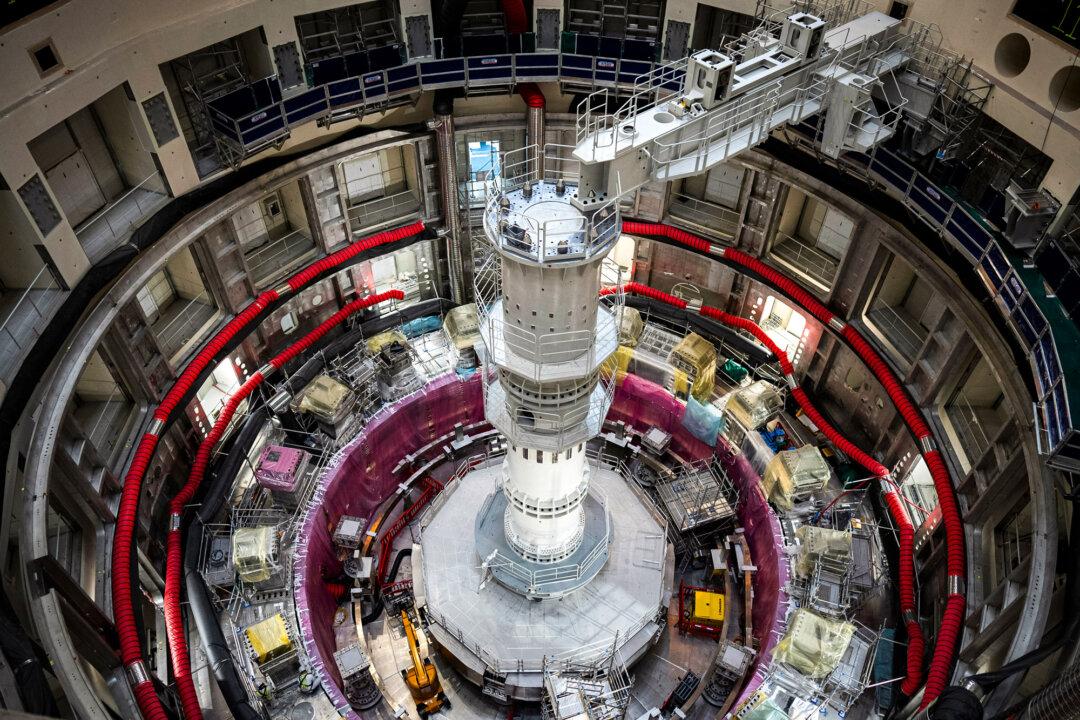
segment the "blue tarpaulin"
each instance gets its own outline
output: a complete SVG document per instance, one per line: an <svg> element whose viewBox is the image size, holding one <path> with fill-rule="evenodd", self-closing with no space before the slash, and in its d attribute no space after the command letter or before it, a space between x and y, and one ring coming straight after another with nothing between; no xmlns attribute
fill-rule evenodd
<svg viewBox="0 0 1080 720"><path fill-rule="evenodd" d="M711 447L715 447L717 437L723 428L724 421L721 412L711 405L701 403L691 396L687 400L686 411L683 416L682 423L692 435Z"/></svg>

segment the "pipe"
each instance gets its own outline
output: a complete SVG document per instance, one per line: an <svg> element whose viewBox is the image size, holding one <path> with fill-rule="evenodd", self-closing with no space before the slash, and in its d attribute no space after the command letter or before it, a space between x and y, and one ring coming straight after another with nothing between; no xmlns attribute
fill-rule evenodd
<svg viewBox="0 0 1080 720"><path fill-rule="evenodd" d="M502 0L501 4L505 20L506 33L517 34L528 32L528 21L524 4L524 0Z"/></svg>
<svg viewBox="0 0 1080 720"><path fill-rule="evenodd" d="M517 92L526 101L526 146L536 146L534 171L537 179L543 180L544 176L545 148L545 112L546 100L537 83L520 83L517 87ZM521 0L504 0L504 4L516 2L521 5Z"/></svg>
<svg viewBox="0 0 1080 720"><path fill-rule="evenodd" d="M166 720L166 713L157 695L143 656L135 610L135 595L138 579L133 571L135 535L142 484L160 437L183 399L203 372L232 339L263 313L270 304L299 290L321 274L338 266L364 251L418 234L424 229L424 223L419 221L410 225L372 235L313 263L292 276L279 288L262 293L219 331L189 363L155 410L150 429L141 436L125 477L116 522L112 551L112 574L111 578L113 617L118 636L121 661L126 671L141 714L145 720Z"/></svg>
<svg viewBox="0 0 1080 720"><path fill-rule="evenodd" d="M247 450L255 440L268 416L266 405L261 405L250 412L228 452L212 473L211 482L188 528L184 556L184 576L188 611L195 623L218 687L232 716L238 720L263 720L261 713L252 706L215 613L208 588L198 566L205 525L218 514L246 457Z"/></svg>
<svg viewBox="0 0 1080 720"><path fill-rule="evenodd" d="M180 587L183 551L181 525L185 506L192 500L204 477L214 449L223 436L240 404L263 383L264 379L302 353L355 312L390 299L403 300L405 295L397 289L360 298L349 303L299 340L289 346L252 375L230 396L205 439L200 443L186 483L170 503L170 527L167 538L167 551L164 603L164 616L173 672L184 715L189 720L200 720L203 716L191 673L189 653L184 629Z"/></svg>
<svg viewBox="0 0 1080 720"><path fill-rule="evenodd" d="M466 303L465 260L462 246L463 242L461 228L458 195L458 175L454 140L453 95L445 91L438 91L434 103L435 117L431 124L435 134L436 153L439 172L439 189L446 235L450 296L456 305Z"/></svg>
<svg viewBox="0 0 1080 720"><path fill-rule="evenodd" d="M955 491L948 470L926 422L889 366L852 325L845 323L808 292L792 280L759 260L733 248L720 248L697 236L669 225L656 223L623 222L623 232L666 237L699 252L752 271L781 291L822 323L839 330L841 336L870 369L886 390L913 436L931 474L937 494L945 527L948 588L946 602L920 708L925 709L946 687L957 648L966 606L965 580L966 568L963 527Z"/></svg>
<svg viewBox="0 0 1080 720"><path fill-rule="evenodd" d="M900 532L900 551L899 588L901 616L909 637L906 674L902 684L903 691L909 695L915 692L922 683L922 666L925 642L916 614L914 579L914 529L897 493L886 484L884 496ZM785 351L779 347L757 323L709 306L702 306L697 310L701 315L749 332L770 350L777 360L791 390L791 394L807 416L838 448L885 483L889 483L889 473L887 469L845 437L818 411L794 378L794 368ZM689 306L686 301L640 283L630 282L624 286L624 292L640 294L685 310ZM601 293L610 294L615 288L607 288Z"/></svg>

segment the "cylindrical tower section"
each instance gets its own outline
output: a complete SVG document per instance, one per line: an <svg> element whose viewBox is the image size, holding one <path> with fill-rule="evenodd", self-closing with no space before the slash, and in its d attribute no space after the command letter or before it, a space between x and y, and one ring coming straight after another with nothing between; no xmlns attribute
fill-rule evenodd
<svg viewBox="0 0 1080 720"><path fill-rule="evenodd" d="M504 525L507 544L529 563L550 564L568 560L578 550L585 534L589 473L585 450L587 441L598 433L611 398L601 380L600 366L617 346L614 314L599 303L602 263L618 236L618 209L614 203L585 211L575 205L576 184L559 178L536 178L535 148L527 148L521 164L523 176L502 183L501 193L490 199L485 215L485 230L499 257L498 292L477 291L489 364L486 409L489 420L507 436L511 446L503 466L502 492L506 499ZM508 156L505 166L511 173L515 165Z"/></svg>

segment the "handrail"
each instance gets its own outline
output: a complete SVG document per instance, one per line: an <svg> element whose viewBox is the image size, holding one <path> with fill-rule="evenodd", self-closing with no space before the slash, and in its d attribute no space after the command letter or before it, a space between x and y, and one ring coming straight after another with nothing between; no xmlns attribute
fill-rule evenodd
<svg viewBox="0 0 1080 720"><path fill-rule="evenodd" d="M114 208L135 192L155 178L160 180L160 176L158 172L154 171L140 182L127 190L121 195L99 210L89 219L85 221L74 231L77 237L85 235L88 229L102 219ZM129 224L134 227L137 222L143 219L141 216ZM116 236L116 230L112 227L111 223L108 223L114 237ZM136 198L136 204L140 211L143 209L138 204L138 198Z"/></svg>

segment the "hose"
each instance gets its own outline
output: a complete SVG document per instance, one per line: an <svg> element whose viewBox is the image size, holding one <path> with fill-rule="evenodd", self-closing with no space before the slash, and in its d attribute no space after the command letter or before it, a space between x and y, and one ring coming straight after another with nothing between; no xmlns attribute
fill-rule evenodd
<svg viewBox="0 0 1080 720"><path fill-rule="evenodd" d="M246 457L247 451L258 435L268 415L266 405L260 405L249 413L226 455L211 474L212 478L200 505L188 527L184 557L184 576L188 611L195 623L218 687L231 715L238 720L263 720L261 713L252 706L215 613L209 591L199 566L205 523L210 522L219 512Z"/></svg>
<svg viewBox="0 0 1080 720"><path fill-rule="evenodd" d="M1074 718L1078 716L1077 708L1080 707L1080 664L1074 662L1056 679L1031 699L1021 716L1021 720L1061 720L1065 718Z"/></svg>
<svg viewBox="0 0 1080 720"><path fill-rule="evenodd" d="M701 306L696 310L700 315L749 332L770 350L777 360L788 383L792 396L806 415L836 447L883 481L885 498L891 513L899 529L901 562L899 572L899 590L901 615L909 638L906 673L901 686L905 694L913 694L922 683L922 665L925 647L925 642L916 614L914 578L914 527L895 490L888 484L889 474L887 469L845 437L818 411L794 378L794 368L787 355L757 323L709 306ZM642 295L684 309L689 306L686 301L640 283L630 282L624 286L624 292ZM603 294L610 294L614 289L604 289Z"/></svg>
<svg viewBox="0 0 1080 720"><path fill-rule="evenodd" d="M170 503L170 522L168 535L164 603L164 616L173 672L184 715L189 720L201 720L203 715L191 673L190 659L184 627L181 600L181 581L183 548L181 526L184 509L200 486L210 462L212 453L229 426L237 409L263 382L265 378L281 368L311 346L355 312L390 299L403 300L405 295L397 289L354 300L333 314L313 330L285 349L247 379L236 392L231 395L220 412L208 434L199 446L186 483Z"/></svg>
<svg viewBox="0 0 1080 720"><path fill-rule="evenodd" d="M141 436L125 477L118 509L112 549L112 574L111 578L113 617L119 640L119 651L143 720L166 720L167 715L157 695L142 653L135 607L135 592L139 577L131 569L135 560L135 537L142 483L160 437L182 401L203 372L234 337L259 317L270 304L299 290L321 274L344 263L364 251L418 234L424 230L424 222L418 221L407 226L382 232L360 240L308 266L291 277L279 288L263 292L220 330L188 364L154 412L150 429Z"/></svg>
<svg viewBox="0 0 1080 720"><path fill-rule="evenodd" d="M840 319L811 294L791 279L757 259L733 248L714 247L707 240L666 224L627 221L623 223L623 232L665 237L687 247L753 272L793 300L820 322L835 329L871 371L887 392L913 436L931 474L941 510L946 539L946 559L948 580L946 603L938 632L920 708L924 709L945 690L956 653L966 607L965 587L966 567L963 526L955 491L948 470L926 422L889 366L853 326ZM913 692L910 673L902 686L908 696ZM909 643L909 670L913 664L910 655L921 648L914 643ZM904 621L909 628L914 626L913 617Z"/></svg>

